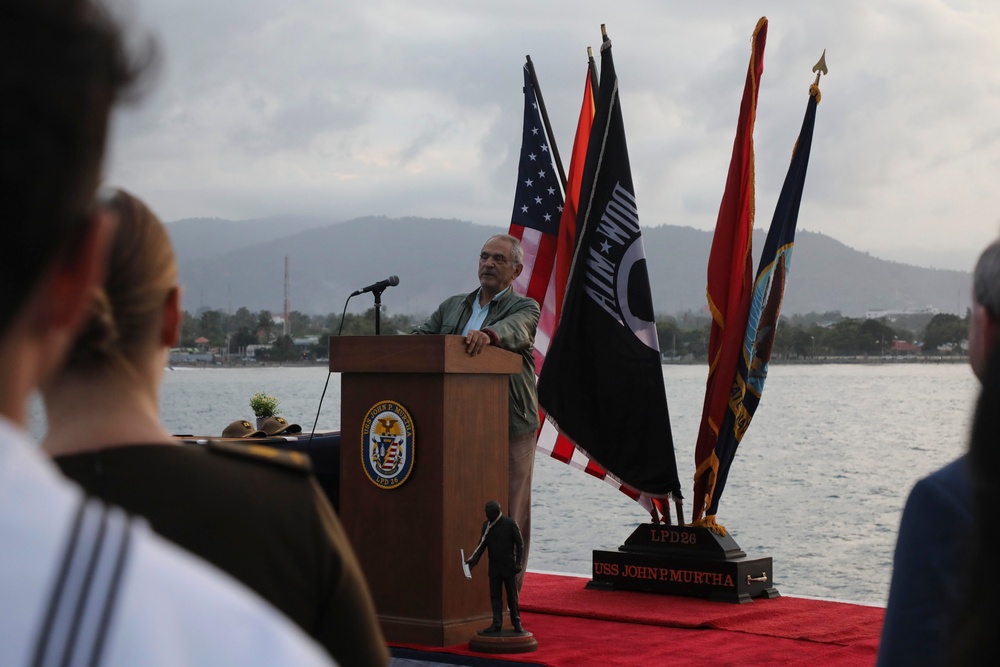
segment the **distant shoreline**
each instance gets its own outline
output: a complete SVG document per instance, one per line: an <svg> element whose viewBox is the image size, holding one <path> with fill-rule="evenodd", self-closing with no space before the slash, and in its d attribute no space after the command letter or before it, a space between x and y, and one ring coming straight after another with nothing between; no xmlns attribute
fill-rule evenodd
<svg viewBox="0 0 1000 667"><path fill-rule="evenodd" d="M968 363L968 356L962 355L912 356L893 357L863 356L828 356L792 359L771 359L768 365L815 365L896 364L943 364ZM664 359L661 365L690 365L707 364L706 360L676 360Z"/></svg>
<svg viewBox="0 0 1000 667"><path fill-rule="evenodd" d="M888 364L968 364L967 355L912 356L890 357L860 356L829 356L793 359L772 359L768 365L846 365L869 364L873 365ZM275 368L328 367L328 360L311 362L256 363L232 362L180 362L167 364L167 368L204 369L234 369L245 368L250 369ZM663 359L661 364L666 366L683 365L707 365L706 359Z"/></svg>

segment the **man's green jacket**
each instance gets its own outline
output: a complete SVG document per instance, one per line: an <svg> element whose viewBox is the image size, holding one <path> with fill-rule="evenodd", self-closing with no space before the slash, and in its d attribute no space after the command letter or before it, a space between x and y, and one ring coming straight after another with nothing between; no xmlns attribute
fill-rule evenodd
<svg viewBox="0 0 1000 667"><path fill-rule="evenodd" d="M512 286L490 303L489 310L481 329L490 336L492 345L520 354L523 360L521 375L511 375L509 383L509 437L513 438L537 429L539 425L533 350L534 338L541 311L535 300L517 294ZM414 334L460 334L471 317L473 300L478 298L479 289L467 295L456 295L445 300L426 322L413 329Z"/></svg>

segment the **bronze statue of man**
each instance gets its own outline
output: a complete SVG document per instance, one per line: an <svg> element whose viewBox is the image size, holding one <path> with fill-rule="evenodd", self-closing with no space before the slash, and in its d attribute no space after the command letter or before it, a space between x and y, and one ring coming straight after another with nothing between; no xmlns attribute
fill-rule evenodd
<svg viewBox="0 0 1000 667"><path fill-rule="evenodd" d="M493 618L492 625L482 632L489 634L500 633L502 626L502 590L506 589L507 602L514 631L523 634L518 608L518 593L515 576L522 570L523 542L517 522L512 518L502 515L500 503L492 499L484 505L487 519L483 524L480 543L472 555L466 562L471 567L477 565L484 551L488 551L489 559L490 594Z"/></svg>

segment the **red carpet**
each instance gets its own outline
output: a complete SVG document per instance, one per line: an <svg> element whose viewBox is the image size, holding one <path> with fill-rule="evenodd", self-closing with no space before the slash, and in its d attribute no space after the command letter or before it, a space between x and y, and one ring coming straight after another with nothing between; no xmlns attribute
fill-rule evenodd
<svg viewBox="0 0 1000 667"><path fill-rule="evenodd" d="M522 624L539 642L538 652L509 656L485 656L470 652L465 644L438 650L412 646L407 648L424 650L423 659L433 661L436 652L460 656L478 656L518 663L531 663L555 666L582 665L641 665L654 664L689 665L874 665L884 612L883 608L834 602L785 597L739 605L689 598L619 591L586 591L587 578L533 573L527 574L521 595Z"/></svg>

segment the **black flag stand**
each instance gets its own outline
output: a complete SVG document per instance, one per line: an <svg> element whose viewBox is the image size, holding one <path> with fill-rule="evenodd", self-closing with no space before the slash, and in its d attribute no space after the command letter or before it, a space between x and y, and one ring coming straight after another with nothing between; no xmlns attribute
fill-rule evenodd
<svg viewBox="0 0 1000 667"><path fill-rule="evenodd" d="M617 551L593 550L593 576L585 588L601 590L627 590L702 598L714 601L736 603L750 603L755 598L773 598L781 596L773 586L773 558L749 558L730 534L722 535L704 527L680 526L647 523L639 525Z"/></svg>

